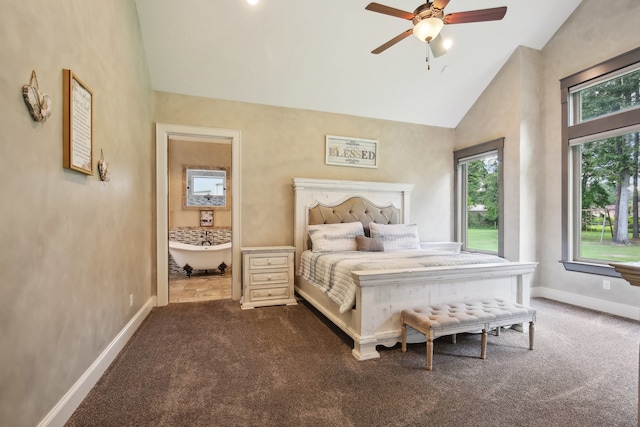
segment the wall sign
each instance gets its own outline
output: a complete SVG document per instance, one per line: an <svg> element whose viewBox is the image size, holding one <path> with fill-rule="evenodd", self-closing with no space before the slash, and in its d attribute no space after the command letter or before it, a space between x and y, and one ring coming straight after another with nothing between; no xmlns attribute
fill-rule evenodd
<svg viewBox="0 0 640 427"><path fill-rule="evenodd" d="M377 147L378 141L374 140L328 135L326 137L326 153L325 162L327 165L348 166L356 167L377 168L378 166Z"/></svg>
<svg viewBox="0 0 640 427"><path fill-rule="evenodd" d="M211 227L213 226L213 222L214 214L213 210L201 210L200 213L200 226L203 227Z"/></svg>
<svg viewBox="0 0 640 427"><path fill-rule="evenodd" d="M63 167L81 172L89 175L93 175L92 127L93 112L92 91L70 70L64 69L63 74Z"/></svg>

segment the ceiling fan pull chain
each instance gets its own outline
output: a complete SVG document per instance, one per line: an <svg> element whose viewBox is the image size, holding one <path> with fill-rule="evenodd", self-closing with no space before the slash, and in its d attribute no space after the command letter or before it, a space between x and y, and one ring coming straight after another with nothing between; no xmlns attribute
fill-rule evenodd
<svg viewBox="0 0 640 427"><path fill-rule="evenodd" d="M426 44L426 57L427 69L430 70L430 64L429 60L430 46L428 42Z"/></svg>

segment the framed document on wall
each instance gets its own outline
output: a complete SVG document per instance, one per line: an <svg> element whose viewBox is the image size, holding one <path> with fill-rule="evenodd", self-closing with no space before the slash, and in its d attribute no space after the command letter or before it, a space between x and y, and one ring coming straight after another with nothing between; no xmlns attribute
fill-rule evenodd
<svg viewBox="0 0 640 427"><path fill-rule="evenodd" d="M63 74L63 167L90 175L94 175L92 146L93 96L92 91L70 70L64 69Z"/></svg>

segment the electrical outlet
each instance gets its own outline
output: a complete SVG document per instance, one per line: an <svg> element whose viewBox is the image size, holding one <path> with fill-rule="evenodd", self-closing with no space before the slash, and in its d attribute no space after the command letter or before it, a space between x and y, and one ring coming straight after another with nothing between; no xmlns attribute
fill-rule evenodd
<svg viewBox="0 0 640 427"><path fill-rule="evenodd" d="M603 289L608 290L610 290L610 280L603 280Z"/></svg>
<svg viewBox="0 0 640 427"><path fill-rule="evenodd" d="M132 307L133 303L133 294L130 294L130 300L129 298L130 307Z"/></svg>

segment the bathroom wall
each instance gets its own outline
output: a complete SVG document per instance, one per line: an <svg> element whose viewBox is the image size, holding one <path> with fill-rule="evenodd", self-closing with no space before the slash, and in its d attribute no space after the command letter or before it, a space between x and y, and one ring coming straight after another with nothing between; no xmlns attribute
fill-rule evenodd
<svg viewBox="0 0 640 427"><path fill-rule="evenodd" d="M201 166L225 169L227 174L228 207L213 207L214 213L214 228L231 228L231 211L233 204L233 194L231 194L231 184L233 177L233 172L231 168L231 159L232 151L230 142L222 140L218 143L212 142L172 139L168 143L169 153L168 163L169 201L169 230L184 227L199 227L200 223L199 209L183 207L184 184L183 179L183 166Z"/></svg>

